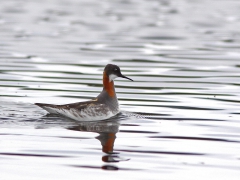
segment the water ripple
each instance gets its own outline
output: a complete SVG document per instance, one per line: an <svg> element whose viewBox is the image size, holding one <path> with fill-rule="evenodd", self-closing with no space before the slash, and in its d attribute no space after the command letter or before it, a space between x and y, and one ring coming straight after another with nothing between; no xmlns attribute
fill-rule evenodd
<svg viewBox="0 0 240 180"><path fill-rule="evenodd" d="M160 175L164 179L188 179L192 176L198 179L239 179L240 156L239 151L240 134L239 109L240 86L239 59L240 36L239 31L239 1L222 0L217 3L213 1L195 1L187 3L183 1L135 1L131 0L107 1L86 0L78 1L71 0L31 1L2 0L0 10L0 48L0 138L1 178L6 179L26 178L59 179L77 179L80 175L82 179L88 179L92 177L122 179L127 177L133 179L159 179ZM99 122L78 122L62 117L46 114L48 113L33 104L37 102L60 104L77 102L91 99L97 96L102 89L102 73L105 65L110 63L119 65L123 74L132 78L134 82L118 79L114 81L121 110L120 114L107 120Z"/></svg>

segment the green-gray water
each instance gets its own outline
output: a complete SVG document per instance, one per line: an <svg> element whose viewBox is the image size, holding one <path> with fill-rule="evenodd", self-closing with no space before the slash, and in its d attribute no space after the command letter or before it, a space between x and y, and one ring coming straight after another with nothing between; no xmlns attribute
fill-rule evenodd
<svg viewBox="0 0 240 180"><path fill-rule="evenodd" d="M128 0L106 1L86 0L36 1L2 0L0 8L0 164L1 179L45 180L50 179L145 179L209 179L214 180L225 179L238 180L240 175L240 68L240 2L236 0L208 1L188 1L184 0L170 1L161 0L141 1ZM104 66L109 63L120 65L123 74L135 80L131 82L123 79L116 79L115 85L122 113L108 121L89 123L83 123L55 116L47 116L45 111L34 105L35 102L62 104L88 100L97 96L102 89L102 73Z"/></svg>

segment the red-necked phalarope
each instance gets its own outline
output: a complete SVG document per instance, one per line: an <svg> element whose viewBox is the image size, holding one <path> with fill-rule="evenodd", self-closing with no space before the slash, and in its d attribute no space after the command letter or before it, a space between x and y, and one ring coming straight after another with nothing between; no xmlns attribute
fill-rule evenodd
<svg viewBox="0 0 240 180"><path fill-rule="evenodd" d="M120 77L128 79L132 81L134 81L133 80L121 74L120 68L117 65L109 64L105 67L103 74L103 89L101 93L95 98L89 101L73 103L72 104L58 105L38 103L35 104L37 105L49 112L49 113L62 115L78 121L94 121L107 119L119 113L119 106L117 97L115 91L114 84L113 80L118 77Z"/></svg>

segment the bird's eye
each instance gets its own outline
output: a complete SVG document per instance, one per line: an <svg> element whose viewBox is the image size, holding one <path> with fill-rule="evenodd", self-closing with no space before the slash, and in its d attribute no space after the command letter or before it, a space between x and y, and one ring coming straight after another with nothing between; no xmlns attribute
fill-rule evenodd
<svg viewBox="0 0 240 180"><path fill-rule="evenodd" d="M116 69L115 67L114 71L118 71L117 67Z"/></svg>

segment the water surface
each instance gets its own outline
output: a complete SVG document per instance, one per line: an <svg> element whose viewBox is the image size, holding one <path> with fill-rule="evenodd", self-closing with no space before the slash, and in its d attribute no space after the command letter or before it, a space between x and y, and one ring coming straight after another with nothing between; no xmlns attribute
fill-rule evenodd
<svg viewBox="0 0 240 180"><path fill-rule="evenodd" d="M98 1L94 0L82 1L67 0L55 1L32 1L2 0L0 8L0 139L1 178L6 179L101 179L105 178L122 179L196 179L239 179L240 171L240 112L239 108L240 98L240 55L239 51L240 45L240 2L236 0L208 1L132 1ZM120 65L123 74L135 80L133 82L118 78L115 82L117 94L121 108L121 114L106 121L94 122L79 122L61 117L48 115L45 111L33 104L36 102L62 104L88 100L97 96L102 89L102 71L107 63Z"/></svg>

